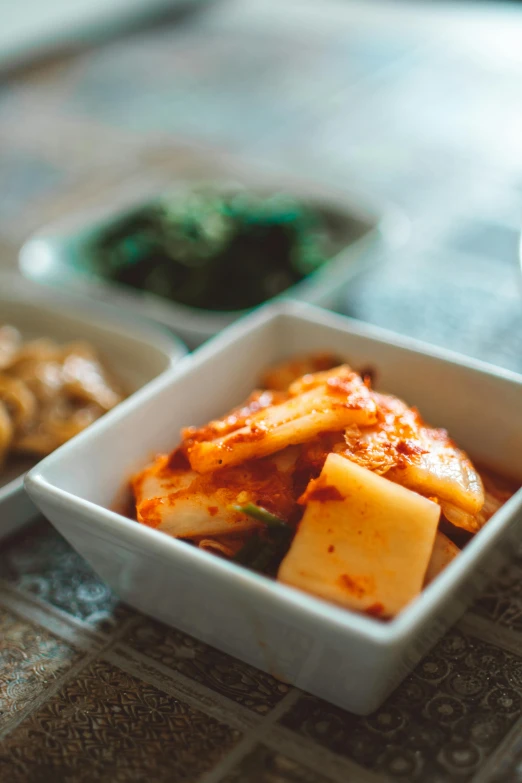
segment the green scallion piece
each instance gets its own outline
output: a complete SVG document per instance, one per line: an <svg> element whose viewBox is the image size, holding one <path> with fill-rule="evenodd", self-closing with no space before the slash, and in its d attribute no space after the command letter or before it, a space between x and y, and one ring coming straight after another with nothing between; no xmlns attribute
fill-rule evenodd
<svg viewBox="0 0 522 783"><path fill-rule="evenodd" d="M268 528L275 529L285 530L291 535L293 531L287 523L282 519L268 511L264 508L253 503L250 502L243 505L234 505L230 506L230 509L247 515L266 525Z"/></svg>

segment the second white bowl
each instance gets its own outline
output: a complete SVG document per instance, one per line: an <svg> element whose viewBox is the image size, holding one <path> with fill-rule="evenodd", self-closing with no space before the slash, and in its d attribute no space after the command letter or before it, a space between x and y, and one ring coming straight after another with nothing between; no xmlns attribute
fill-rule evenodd
<svg viewBox="0 0 522 783"><path fill-rule="evenodd" d="M14 275L0 275L0 325L8 324L17 328L25 339L48 337L62 343L74 340L85 340L92 344L127 392L132 393L169 369L187 352L185 346L165 329L144 323L139 320L112 314L108 308L73 300L42 289ZM23 474L19 474L21 463L17 463L19 469L0 472L0 538L11 532L33 516L37 511L23 489Z"/></svg>

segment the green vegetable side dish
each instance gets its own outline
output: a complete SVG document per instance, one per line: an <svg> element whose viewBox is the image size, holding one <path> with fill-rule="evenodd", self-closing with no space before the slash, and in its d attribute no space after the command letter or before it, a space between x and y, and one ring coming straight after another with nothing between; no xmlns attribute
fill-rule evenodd
<svg viewBox="0 0 522 783"><path fill-rule="evenodd" d="M218 311L233 311L253 307L282 292L319 268L329 258L328 233L321 215L292 197L281 194L265 197L242 191L230 194L221 194L210 191L193 191L163 197L149 206L139 209L102 231L92 243L90 249L91 269L99 277L158 295L187 306Z"/></svg>

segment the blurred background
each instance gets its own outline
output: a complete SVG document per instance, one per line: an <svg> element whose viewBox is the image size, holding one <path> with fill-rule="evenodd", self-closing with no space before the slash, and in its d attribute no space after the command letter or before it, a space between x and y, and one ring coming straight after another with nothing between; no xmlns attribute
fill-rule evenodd
<svg viewBox="0 0 522 783"><path fill-rule="evenodd" d="M177 176L222 169L221 153L232 153L277 170L282 169L399 206L411 222L409 240L397 250L386 249L378 265L354 282L342 306L350 314L520 370L522 366L522 331L517 250L522 204L522 13L518 3L437 3L334 0L223 0L178 4L174 2L42 2L18 3L1 1L0 60L4 67L0 98L0 236L2 265L14 267L22 240L48 221L95 202L114 185L158 170Z"/></svg>

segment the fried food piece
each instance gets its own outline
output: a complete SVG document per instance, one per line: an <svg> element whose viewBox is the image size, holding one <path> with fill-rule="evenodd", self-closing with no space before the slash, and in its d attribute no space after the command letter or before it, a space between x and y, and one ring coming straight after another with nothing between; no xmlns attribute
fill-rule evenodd
<svg viewBox="0 0 522 783"><path fill-rule="evenodd" d="M46 455L81 431L123 399L123 394L100 361L95 351L89 344L81 342L61 346L45 337L23 343L20 333L10 326L0 327L0 429L0 453L5 459L7 444L10 452L41 457Z"/></svg>

